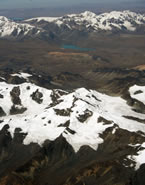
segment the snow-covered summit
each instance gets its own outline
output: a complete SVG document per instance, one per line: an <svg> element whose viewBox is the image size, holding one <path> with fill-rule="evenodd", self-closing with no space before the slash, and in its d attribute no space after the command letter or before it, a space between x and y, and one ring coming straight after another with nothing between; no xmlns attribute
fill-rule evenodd
<svg viewBox="0 0 145 185"><path fill-rule="evenodd" d="M91 18L96 17L96 14L90 11L86 11L80 14L81 15L85 18L87 19L87 17L93 17Z"/></svg>
<svg viewBox="0 0 145 185"><path fill-rule="evenodd" d="M8 19L6 17L2 16L0 16L0 22L4 21L8 21Z"/></svg>
<svg viewBox="0 0 145 185"><path fill-rule="evenodd" d="M25 21L30 22L32 21L37 22L44 21L53 23L59 25L57 26L66 25L68 26L68 28L72 29L76 28L77 30L77 26L82 26L84 27L93 29L94 31L103 30L111 30L115 29L124 30L135 31L137 26L145 23L145 16L134 12L128 11L130 10L126 10L124 11L113 11L108 13L104 13L99 15L96 15L95 13L88 11L78 14L71 14L60 17L43 17L35 18L27 20ZM74 26L75 24L76 26L76 27Z"/></svg>
<svg viewBox="0 0 145 185"><path fill-rule="evenodd" d="M0 37L7 37L11 36L12 37L23 36L21 35L25 36L32 33L33 31L33 34L38 34L40 31L41 30L29 24L23 23L17 23L11 20L6 18L7 17L1 16L0 17Z"/></svg>

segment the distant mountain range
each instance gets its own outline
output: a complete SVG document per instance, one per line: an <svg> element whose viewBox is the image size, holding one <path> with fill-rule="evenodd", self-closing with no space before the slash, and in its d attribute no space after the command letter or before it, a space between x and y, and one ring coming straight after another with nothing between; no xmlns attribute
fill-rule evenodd
<svg viewBox="0 0 145 185"><path fill-rule="evenodd" d="M6 17L1 16L0 19L0 37L3 38L17 38L32 37L49 38L53 39L61 36L63 38L67 37L71 34L76 32L89 34L99 32L116 33L125 32L129 33L130 32L138 32L145 33L145 16L144 14L140 14L133 12L126 10L128 11L113 11L109 13L105 13L98 15L92 12L88 11L78 14L71 14L65 15L61 17L42 17L34 18L23 21L15 22L6 18Z"/></svg>

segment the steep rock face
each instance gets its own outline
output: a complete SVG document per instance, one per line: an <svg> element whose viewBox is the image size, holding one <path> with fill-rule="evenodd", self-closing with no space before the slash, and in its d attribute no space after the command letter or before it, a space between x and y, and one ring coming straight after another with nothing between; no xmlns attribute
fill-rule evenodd
<svg viewBox="0 0 145 185"><path fill-rule="evenodd" d="M3 109L2 108L1 106L0 109L0 116L5 116L6 115Z"/></svg>
<svg viewBox="0 0 145 185"><path fill-rule="evenodd" d="M138 147L133 147L127 143L132 143L143 142L144 138L139 135L141 134L130 133L124 130L118 128L115 134L112 134L112 129L107 130L102 137L105 139L104 143L100 145L97 151L95 151L88 147L84 146L75 154L73 149L62 136L51 142L47 141L43 144L42 148L38 148L34 145L29 146L29 150L36 156L31 156L32 158L28 157L25 152L21 160L24 160L24 155L28 161L24 161L22 164L20 160L16 160L15 159L15 163L8 161L10 166L11 162L13 165L18 162L19 166L12 166L8 168L12 170L10 170L8 175L7 168L4 174L0 181L0 183L12 185L14 184L33 184L37 185L41 184L43 185L47 184L51 185L56 184L61 185L88 184L107 184L111 185L118 184L125 185L125 184L145 182L137 177L142 176L139 170L135 172L133 166L131 168L130 164L135 164L126 157L130 154L134 154L138 151ZM17 142L15 138L15 142L10 145L17 147L17 153L16 158L23 151L27 152L27 150L25 151L22 145L20 149L17 144L13 144ZM13 158L9 155L9 159ZM144 172L141 165L142 172ZM35 147L38 150L34 150Z"/></svg>
<svg viewBox="0 0 145 185"><path fill-rule="evenodd" d="M20 166L29 161L33 157L35 156L40 147L36 144L26 146L22 144L24 138L25 138L27 134L21 132L21 128L16 128L13 136L13 139L9 131L9 125L6 125L1 129L0 134L0 167L1 165L0 172L0 176L1 176L5 175L12 171L16 169ZM19 125L17 126L19 127Z"/></svg>
<svg viewBox="0 0 145 185"><path fill-rule="evenodd" d="M145 172L145 164L141 165L140 169L135 173L131 180L131 183L129 184L134 185L144 185L145 179L144 175L143 175Z"/></svg>

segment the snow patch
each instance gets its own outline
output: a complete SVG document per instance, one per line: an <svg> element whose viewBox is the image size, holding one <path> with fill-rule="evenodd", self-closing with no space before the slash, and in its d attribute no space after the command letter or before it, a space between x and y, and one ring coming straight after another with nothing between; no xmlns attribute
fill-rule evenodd
<svg viewBox="0 0 145 185"><path fill-rule="evenodd" d="M128 156L129 160L130 159L134 161L135 161L136 165L135 164L135 169L138 170L139 169L141 165L145 163L145 144L144 142L141 146L140 144L140 148L141 148L139 152L136 154L138 155Z"/></svg>
<svg viewBox="0 0 145 185"><path fill-rule="evenodd" d="M130 86L129 92L132 98L136 99L141 102L145 104L145 86L141 86L135 85L131 87Z"/></svg>
<svg viewBox="0 0 145 185"><path fill-rule="evenodd" d="M27 79L33 75L27 74L29 73L25 73L21 72L23 73L11 74L11 76L17 76L21 78Z"/></svg>

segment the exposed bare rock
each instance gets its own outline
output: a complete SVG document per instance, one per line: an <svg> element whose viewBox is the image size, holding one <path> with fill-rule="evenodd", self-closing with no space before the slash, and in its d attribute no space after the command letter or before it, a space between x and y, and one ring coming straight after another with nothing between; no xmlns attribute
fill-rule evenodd
<svg viewBox="0 0 145 185"><path fill-rule="evenodd" d="M10 113L11 115L22 114L28 109L22 106L18 107L20 106L17 106L13 105L10 110Z"/></svg>
<svg viewBox="0 0 145 185"><path fill-rule="evenodd" d="M43 100L42 97L43 99L43 94L40 92L39 92L38 88L31 96L34 101L35 101L39 104L41 104Z"/></svg>
<svg viewBox="0 0 145 185"><path fill-rule="evenodd" d="M55 111L57 115L64 116L70 116L70 115L72 111L72 110L68 108L69 109L64 110L66 109L60 109L62 110L58 109L54 109L54 111Z"/></svg>
<svg viewBox="0 0 145 185"><path fill-rule="evenodd" d="M20 96L19 98L21 91L20 93L20 89L18 85L17 87L14 87L10 93L12 100L13 104L16 105L21 105L21 101Z"/></svg>
<svg viewBox="0 0 145 185"><path fill-rule="evenodd" d="M145 175L144 177L145 169L145 164L141 165L140 169L136 171L134 175L131 179L130 182L131 180L130 185L144 185L145 181Z"/></svg>
<svg viewBox="0 0 145 185"><path fill-rule="evenodd" d="M0 98L3 98L4 96L0 94Z"/></svg>
<svg viewBox="0 0 145 185"><path fill-rule="evenodd" d="M16 85L26 82L26 80L17 76L8 76L7 78L7 82L11 84L18 84Z"/></svg>
<svg viewBox="0 0 145 185"><path fill-rule="evenodd" d="M1 106L0 108L0 117L7 115L6 114L2 108Z"/></svg>
<svg viewBox="0 0 145 185"><path fill-rule="evenodd" d="M78 120L83 123L84 122L90 117L93 115L93 112L87 109L85 110L83 115L79 115L79 117L77 117Z"/></svg>

